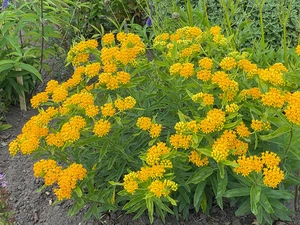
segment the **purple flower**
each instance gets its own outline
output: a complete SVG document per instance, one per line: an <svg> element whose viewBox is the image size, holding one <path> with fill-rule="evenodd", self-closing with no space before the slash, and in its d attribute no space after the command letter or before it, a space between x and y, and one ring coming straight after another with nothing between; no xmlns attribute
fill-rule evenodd
<svg viewBox="0 0 300 225"><path fill-rule="evenodd" d="M4 175L0 173L0 179L1 181L4 177Z"/></svg>
<svg viewBox="0 0 300 225"><path fill-rule="evenodd" d="M5 10L8 6L8 1L10 0L3 0L2 5L2 10Z"/></svg>
<svg viewBox="0 0 300 225"><path fill-rule="evenodd" d="M7 182L6 181L2 181L1 185L2 187L6 187L7 186Z"/></svg>
<svg viewBox="0 0 300 225"><path fill-rule="evenodd" d="M150 17L148 17L146 21L146 25L149 27L151 27L152 26L152 22Z"/></svg>

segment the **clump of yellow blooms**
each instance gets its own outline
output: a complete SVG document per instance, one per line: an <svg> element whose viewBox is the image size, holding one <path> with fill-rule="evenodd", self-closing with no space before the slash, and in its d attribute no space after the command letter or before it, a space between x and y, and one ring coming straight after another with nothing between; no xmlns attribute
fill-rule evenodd
<svg viewBox="0 0 300 225"><path fill-rule="evenodd" d="M232 104L226 105L225 110L226 113L234 113L238 111L239 107L237 104L233 103Z"/></svg>
<svg viewBox="0 0 300 225"><path fill-rule="evenodd" d="M77 180L81 180L85 177L87 170L80 164L72 163L68 168L64 169L60 166L58 166L56 161L50 159L46 160L43 159L35 163L33 169L35 177L43 177L45 181L45 185L49 186L55 184L53 183L58 183L59 188L54 188L54 192L59 200L67 199L71 198L72 191L76 186Z"/></svg>
<svg viewBox="0 0 300 225"><path fill-rule="evenodd" d="M190 162L191 162L197 166L198 167L204 166L208 165L209 161L208 162L208 157L202 157L202 154L197 152L198 151L193 150L192 152L191 150L189 157L188 157Z"/></svg>
<svg viewBox="0 0 300 225"><path fill-rule="evenodd" d="M114 104L116 108L120 111L122 111L126 110L131 109L135 106L136 102L136 101L133 97L129 96L123 99L118 99L114 101Z"/></svg>
<svg viewBox="0 0 300 225"><path fill-rule="evenodd" d="M149 131L150 136L153 138L159 137L160 134L162 129L162 124L152 123L150 118L148 117L141 117L137 119L136 126L145 131Z"/></svg>
<svg viewBox="0 0 300 225"><path fill-rule="evenodd" d="M156 197L160 198L162 196L168 196L170 194L170 190L175 191L177 190L177 184L174 182L170 180L166 180L162 181L158 180L154 180L148 187L149 191L153 193Z"/></svg>
<svg viewBox="0 0 300 225"><path fill-rule="evenodd" d="M115 38L113 33L108 33L104 35L101 40L102 40L102 41L104 45L108 45L113 44L113 43L115 39Z"/></svg>
<svg viewBox="0 0 300 225"><path fill-rule="evenodd" d="M247 176L252 172L260 173L262 172L264 177L263 181L265 185L274 188L276 188L280 182L284 179L284 175L283 171L279 168L280 159L276 153L267 151L263 152L261 157L255 156L246 157L245 155L239 157L237 161L237 162L239 166L233 170L238 174L242 174L242 176Z"/></svg>
<svg viewBox="0 0 300 225"><path fill-rule="evenodd" d="M193 76L194 72L194 64L190 63L186 63L180 64L182 63L175 63L177 64L173 64L170 68L170 75L176 75L178 74L186 78Z"/></svg>
<svg viewBox="0 0 300 225"><path fill-rule="evenodd" d="M251 132L249 130L242 121L237 127L236 125L236 129L235 127L237 134L241 137L246 138L250 136Z"/></svg>
<svg viewBox="0 0 300 225"><path fill-rule="evenodd" d="M211 71L207 69L203 69L203 70L198 71L196 75L198 79L203 81L206 82L210 80L211 76Z"/></svg>
<svg viewBox="0 0 300 225"><path fill-rule="evenodd" d="M220 65L221 68L227 71L232 69L235 68L236 64L237 64L234 58L232 57L227 57L223 58L219 65Z"/></svg>
<svg viewBox="0 0 300 225"><path fill-rule="evenodd" d="M210 94L201 92L199 93L198 93L192 96L192 100L195 102L203 102L204 105L213 105L214 103L214 98L212 94Z"/></svg>
<svg viewBox="0 0 300 225"><path fill-rule="evenodd" d="M205 57L201 59L198 61L199 66L203 68L203 69L210 70L212 68L213 64L213 63L212 59L208 58L209 57Z"/></svg>
<svg viewBox="0 0 300 225"><path fill-rule="evenodd" d="M277 108L282 108L285 102L285 98L282 94L281 96L280 90L279 90L275 88L270 88L269 92L266 93L261 96L262 97L262 101L263 105L269 106Z"/></svg>
<svg viewBox="0 0 300 225"><path fill-rule="evenodd" d="M102 120L97 121L94 126L93 132L99 137L102 137L108 134L111 128L111 123L109 121L101 119Z"/></svg>
<svg viewBox="0 0 300 225"><path fill-rule="evenodd" d="M300 45L297 45L296 50L297 55L298 54L299 57L300 55Z"/></svg>
<svg viewBox="0 0 300 225"><path fill-rule="evenodd" d="M284 109L285 115L288 119L289 120L294 123L298 125L300 125L300 119L299 115L300 111L300 92L296 91L298 92L291 93L293 94L286 95L286 101L288 104L285 110Z"/></svg>
<svg viewBox="0 0 300 225"><path fill-rule="evenodd" d="M251 123L251 127L254 131L258 132L260 131L267 130L271 129L271 126L269 122L264 122L260 120L252 120Z"/></svg>
<svg viewBox="0 0 300 225"><path fill-rule="evenodd" d="M179 148L188 149L191 145L193 141L192 136L192 135L175 134L171 135L169 140L171 144L174 148Z"/></svg>
<svg viewBox="0 0 300 225"><path fill-rule="evenodd" d="M210 133L214 131L219 131L223 129L224 124L226 120L225 118L225 114L222 110L218 109L213 109L208 112L205 119L202 120L199 125L203 133Z"/></svg>

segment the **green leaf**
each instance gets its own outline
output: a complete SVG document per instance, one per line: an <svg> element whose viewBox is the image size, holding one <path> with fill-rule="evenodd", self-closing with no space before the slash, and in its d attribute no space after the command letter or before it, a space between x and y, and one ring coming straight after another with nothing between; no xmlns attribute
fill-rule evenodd
<svg viewBox="0 0 300 225"><path fill-rule="evenodd" d="M235 162L227 160L220 162L225 165L230 166L234 168L237 168L239 165Z"/></svg>
<svg viewBox="0 0 300 225"><path fill-rule="evenodd" d="M124 210L128 210L129 209L138 203L142 201L144 201L144 196L142 195L137 195L139 196L135 196L135 198L130 200L129 202L124 205L122 209Z"/></svg>
<svg viewBox="0 0 300 225"><path fill-rule="evenodd" d="M257 204L259 202L261 193L261 187L256 185L252 185L250 192L250 200L251 210L254 215L257 215L258 211Z"/></svg>
<svg viewBox="0 0 300 225"><path fill-rule="evenodd" d="M250 199L246 199L239 207L236 211L235 214L237 216L243 216L251 213L250 203Z"/></svg>
<svg viewBox="0 0 300 225"><path fill-rule="evenodd" d="M272 214L274 213L274 211L269 201L268 202L268 198L263 194L265 193L261 193L260 199L260 203L264 209L267 213Z"/></svg>
<svg viewBox="0 0 300 225"><path fill-rule="evenodd" d="M74 189L76 193L78 196L78 197L82 197L82 191L80 187L76 186L76 188Z"/></svg>
<svg viewBox="0 0 300 225"><path fill-rule="evenodd" d="M147 199L146 197L146 205L148 212L148 216L151 224L153 223L154 219L153 215L154 213L154 206L152 197L148 197Z"/></svg>
<svg viewBox="0 0 300 225"><path fill-rule="evenodd" d="M19 63L15 66L17 67L21 67L20 68L29 72L33 74L41 81L43 80L40 73L39 72L36 68L28 64L23 63Z"/></svg>
<svg viewBox="0 0 300 225"><path fill-rule="evenodd" d="M261 135L259 136L261 140L265 141L282 135L285 134L290 131L291 128L287 126L282 126L284 127L279 127L278 129L273 132L272 132L267 135Z"/></svg>
<svg viewBox="0 0 300 225"><path fill-rule="evenodd" d="M283 199L288 200L294 198L294 195L290 192L292 191L286 190L276 190L268 188L269 189L264 189L264 193L265 195L268 199L272 198L277 199Z"/></svg>
<svg viewBox="0 0 300 225"><path fill-rule="evenodd" d="M188 179L187 184L194 183L192 184L197 184L203 181L213 173L214 169L213 169L210 167L199 167L201 168L197 169L195 173Z"/></svg>
<svg viewBox="0 0 300 225"><path fill-rule="evenodd" d="M237 197L246 196L250 195L250 191L249 187L239 187L241 188L236 188L228 190L223 194L223 196L228 198Z"/></svg>
<svg viewBox="0 0 300 225"><path fill-rule="evenodd" d="M204 197L201 197L203 193L204 189L206 186L206 181L204 181L199 183L198 183L197 187L196 187L194 195L194 199L193 203L196 210L196 212L198 212L200 207L200 204L203 198Z"/></svg>
<svg viewBox="0 0 300 225"><path fill-rule="evenodd" d="M207 156L211 157L211 149L207 148L196 148L196 151Z"/></svg>

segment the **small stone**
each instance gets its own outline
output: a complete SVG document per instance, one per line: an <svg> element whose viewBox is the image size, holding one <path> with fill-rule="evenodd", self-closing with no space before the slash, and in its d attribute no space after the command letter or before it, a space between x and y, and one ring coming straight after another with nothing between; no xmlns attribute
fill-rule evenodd
<svg viewBox="0 0 300 225"><path fill-rule="evenodd" d="M44 193L48 196L51 194L49 193L51 192L47 191Z"/></svg>
<svg viewBox="0 0 300 225"><path fill-rule="evenodd" d="M240 219L235 219L232 221L232 225L241 225L240 221L238 220Z"/></svg>

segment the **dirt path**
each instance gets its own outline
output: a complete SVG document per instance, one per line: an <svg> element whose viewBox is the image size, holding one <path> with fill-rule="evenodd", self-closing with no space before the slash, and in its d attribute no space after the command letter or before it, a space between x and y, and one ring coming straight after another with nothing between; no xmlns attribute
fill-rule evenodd
<svg viewBox="0 0 300 225"><path fill-rule="evenodd" d="M51 191L51 188L44 190L38 194L37 189L43 185L43 181L34 178L32 168L34 161L31 157L18 154L13 159L9 154L7 144L17 136L21 131L23 124L32 116L38 112L31 110L24 112L20 111L18 107L12 107L7 116L8 122L14 126L6 131L0 133L0 173L4 174L7 182L7 187L9 194L9 199L11 207L14 213L15 224L20 225L85 225L95 225L99 224L116 225L144 225L149 224L147 217L143 216L136 221L132 221L132 217L121 212L113 213L103 218L102 221L97 221L81 222L83 212L70 219L67 213L71 204L69 200L56 205L50 205L56 198ZM176 221L174 217L168 217L166 224L171 225L251 225L254 220L253 216L242 217L238 218L234 217L234 209L227 208L224 212L217 207L214 207L210 217L200 213L192 215L188 221ZM300 215L298 211L293 222L288 223L282 222L274 223L277 225L300 225ZM155 219L154 225L161 225L163 224L159 219Z"/></svg>

